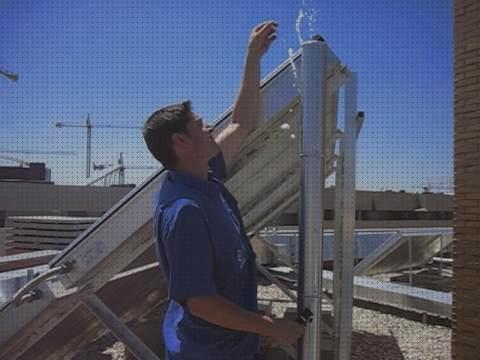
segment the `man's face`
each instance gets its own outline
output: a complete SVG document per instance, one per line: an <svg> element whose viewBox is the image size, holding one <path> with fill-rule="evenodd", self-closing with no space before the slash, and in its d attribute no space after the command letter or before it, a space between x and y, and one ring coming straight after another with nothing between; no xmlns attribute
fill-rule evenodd
<svg viewBox="0 0 480 360"><path fill-rule="evenodd" d="M216 155L219 151L219 146L215 141L212 135L213 128L203 122L202 118L198 114L191 112L191 120L188 121L186 126L188 131L189 142L189 146L192 155L200 158L209 160Z"/></svg>

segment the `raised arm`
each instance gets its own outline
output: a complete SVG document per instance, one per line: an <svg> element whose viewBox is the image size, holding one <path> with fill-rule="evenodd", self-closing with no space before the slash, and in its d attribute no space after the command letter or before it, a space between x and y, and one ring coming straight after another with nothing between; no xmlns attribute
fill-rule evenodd
<svg viewBox="0 0 480 360"><path fill-rule="evenodd" d="M232 112L232 122L217 136L216 141L219 144L224 157L228 169L233 158L239 150L242 143L252 131L256 128L260 109L259 99L260 81L260 59L265 54L276 37L276 29L278 25L275 21L267 21L256 26L251 32L244 64L243 74L238 94Z"/></svg>

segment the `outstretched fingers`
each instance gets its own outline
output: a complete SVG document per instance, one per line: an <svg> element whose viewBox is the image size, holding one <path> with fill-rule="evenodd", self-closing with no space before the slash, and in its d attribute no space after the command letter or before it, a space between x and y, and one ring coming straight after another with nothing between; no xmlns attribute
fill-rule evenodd
<svg viewBox="0 0 480 360"><path fill-rule="evenodd" d="M267 20L269 21L264 21L259 24L255 27L255 31L261 31L261 29L270 24L277 24L278 26L278 23L273 20Z"/></svg>
<svg viewBox="0 0 480 360"><path fill-rule="evenodd" d="M276 33L278 25L277 21L271 20L265 21L257 25L253 30L251 34L249 43L252 49L257 49L259 55L263 55L268 49L272 43L277 37Z"/></svg>

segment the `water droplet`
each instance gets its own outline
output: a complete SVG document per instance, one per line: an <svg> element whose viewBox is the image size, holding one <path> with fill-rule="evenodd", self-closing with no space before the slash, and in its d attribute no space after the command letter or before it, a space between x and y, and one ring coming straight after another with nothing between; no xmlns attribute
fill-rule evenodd
<svg viewBox="0 0 480 360"><path fill-rule="evenodd" d="M296 20L296 31L298 36L299 44L302 45L304 41L303 40L301 33L301 26L304 15L303 9L300 9L299 12L298 16Z"/></svg>

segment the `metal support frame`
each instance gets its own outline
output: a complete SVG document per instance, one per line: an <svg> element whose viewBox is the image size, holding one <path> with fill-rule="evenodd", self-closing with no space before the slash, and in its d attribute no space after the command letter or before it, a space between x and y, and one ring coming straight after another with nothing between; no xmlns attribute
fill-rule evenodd
<svg viewBox="0 0 480 360"><path fill-rule="evenodd" d="M359 276L401 271L405 271L418 266L422 266L443 249L447 248L453 241L453 228L406 228L399 229L374 250L355 266L354 271L354 275ZM413 257L408 254L415 254Z"/></svg>
<svg viewBox="0 0 480 360"><path fill-rule="evenodd" d="M307 308L311 310L314 315L311 323L307 325L304 337L299 348L299 359L320 360L321 311L322 303L322 253L323 231L323 199L325 175L324 171L325 161L325 139L327 76L327 45L322 41L307 41L302 46L303 56L302 60L303 90L302 148L301 153L302 160L301 179L300 263L299 295L298 310L300 312Z"/></svg>
<svg viewBox="0 0 480 360"><path fill-rule="evenodd" d="M440 249L441 247L440 257L442 260L441 262L440 260L440 275L442 275L443 274L443 270L444 262L443 263L444 253L444 249L443 242L444 236L442 232L440 239Z"/></svg>
<svg viewBox="0 0 480 360"><path fill-rule="evenodd" d="M86 177L89 178L91 173L91 155L92 149L91 151L92 135L92 127L89 114L87 115L86 124L87 133L86 140Z"/></svg>
<svg viewBox="0 0 480 360"><path fill-rule="evenodd" d="M128 326L119 319L116 314L112 312L110 308L99 298L94 294L83 294L81 298L82 303L116 336L118 340L122 341L131 353L139 360L159 360L159 358L144 344L142 340L135 335L128 327Z"/></svg>
<svg viewBox="0 0 480 360"><path fill-rule="evenodd" d="M412 258L413 254L412 253L412 236L408 237L408 261L409 263L408 268L409 276L408 274L409 281L409 285L412 286L413 286L413 275Z"/></svg>
<svg viewBox="0 0 480 360"><path fill-rule="evenodd" d="M304 44L302 57L298 55L294 60L302 63L298 70L303 71L303 123L302 172L298 163L297 144L287 131L277 130L280 122L289 122L292 134L298 134L295 124L299 123L301 112L298 105L298 93L291 86L293 76L289 70L290 64L288 60L262 82L261 91L262 111L259 118L259 129L249 137L245 148L240 152L237 162L238 168L227 181L227 186L239 200L240 209L245 209L244 222L248 231L257 231L299 198L299 187L298 172L302 173L302 216L305 245L303 253L305 260L300 272L301 284L298 303L300 312L307 306L315 315L313 322L307 325L305 340L301 351L304 355L303 359L316 360L320 354L320 327L322 284L323 192L325 176L330 175L334 145L333 137L336 127L336 109L326 110L329 97L333 97L345 78L345 68L324 42L312 41ZM26 352L68 316L68 311L78 305L78 296L64 299L66 293L73 293L81 288L94 293L104 286L111 278L148 249L152 244L151 229L151 211L154 193L165 177L166 171L161 169L127 195L114 206L49 263L49 267L57 267L69 262L73 267L66 273L57 275L55 280L38 284L39 296L35 301L23 303L19 309L10 304L0 313L0 322L8 321L8 331L0 332L0 358L6 350L11 354ZM92 310L96 307L98 316L103 316L110 329L118 327L119 339L124 329L121 323L103 303L89 297ZM267 162L269 178L261 184L255 181L256 187L245 186L243 179L248 178L249 173L264 169ZM227 126L232 117L230 108L215 123L216 132ZM42 332L31 333L28 325L32 323L42 327ZM257 141L263 145L257 154L250 152L248 148L256 145ZM57 127L89 127L85 125L72 125L57 123ZM278 159L278 166L273 166L267 159ZM270 137L276 140L268 142L263 140ZM121 338L129 347L128 339ZM22 330L21 336L12 336ZM101 126L94 127L114 127L110 125Z"/></svg>
<svg viewBox="0 0 480 360"><path fill-rule="evenodd" d="M334 295L335 333L335 360L350 360L351 354L353 295L353 273L355 253L355 190L357 119L357 78L355 73L349 73L345 88L344 132L340 137L339 155L337 161L335 200L335 230L334 253Z"/></svg>
<svg viewBox="0 0 480 360"><path fill-rule="evenodd" d="M341 323L340 321L342 312L341 307L341 292L343 257L343 220L343 184L344 176L343 172L344 166L344 146L343 131L338 130L339 149L339 153L336 159L334 206L334 226L333 257L333 294L334 316L334 344L335 354L339 354L339 341L341 330Z"/></svg>
<svg viewBox="0 0 480 360"><path fill-rule="evenodd" d="M280 290L289 297L292 302L296 302L298 299L296 295L291 291L289 290L287 286L283 285L284 284L273 275L263 266L259 263L257 261L256 266L258 271L274 284L279 287Z"/></svg>

